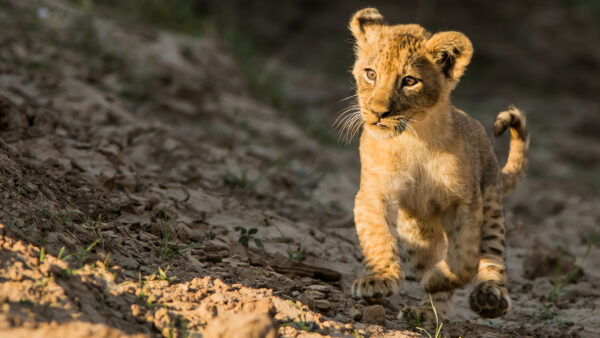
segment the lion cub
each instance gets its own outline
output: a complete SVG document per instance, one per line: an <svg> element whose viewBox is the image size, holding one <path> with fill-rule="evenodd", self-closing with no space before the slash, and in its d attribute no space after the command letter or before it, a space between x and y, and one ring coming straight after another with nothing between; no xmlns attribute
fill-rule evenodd
<svg viewBox="0 0 600 338"><path fill-rule="evenodd" d="M470 61L473 50L470 40L462 33L451 31L432 34L416 24L390 26L376 9L368 8L355 13L349 26L355 38L356 61L352 71L357 85L358 108L352 121L364 125L360 141L361 175L360 189L356 196L354 212L356 227L365 262L364 274L352 284L353 296L370 299L388 296L397 290L404 276L398 258L400 245L415 276L420 279L424 290L431 295L440 317L448 317L453 307L453 290L466 284L474 278L474 289L469 298L470 308L484 318L493 318L504 315L510 308L506 279L504 225L502 196L513 190L522 178L527 161L528 139L524 114L514 107L499 114L494 125L494 133L497 137L509 127L512 134L508 164L501 170L488 137L480 123L451 104L450 95ZM403 315L430 321L433 315L428 295L420 306L404 308Z"/></svg>

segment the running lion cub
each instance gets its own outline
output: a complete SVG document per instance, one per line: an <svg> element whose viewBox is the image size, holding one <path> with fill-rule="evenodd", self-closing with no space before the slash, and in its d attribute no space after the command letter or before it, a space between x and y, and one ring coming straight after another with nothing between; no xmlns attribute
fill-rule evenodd
<svg viewBox="0 0 600 338"><path fill-rule="evenodd" d="M453 306L453 290L475 279L469 302L471 309L483 317L492 318L504 315L510 309L505 264L505 235L502 202L503 196L514 189L523 176L527 160L528 138L524 114L512 107L498 115L494 125L494 135L501 135L508 127L511 132L510 154L506 166L501 170L489 140L480 123L451 104L450 95L470 61L473 51L471 42L464 34L454 31L442 32L432 35L418 24L388 26L377 9L368 8L355 13L349 26L355 38L356 61L352 71L356 81L359 110L346 122L362 124L364 128L360 139L361 181L354 208L356 227L365 262L364 274L352 284L353 296L370 299L388 296L396 291L404 277L399 260L399 242L412 271L432 298L439 315L443 318L449 315ZM410 318L430 320L434 317L428 295L419 307L406 307L402 313Z"/></svg>

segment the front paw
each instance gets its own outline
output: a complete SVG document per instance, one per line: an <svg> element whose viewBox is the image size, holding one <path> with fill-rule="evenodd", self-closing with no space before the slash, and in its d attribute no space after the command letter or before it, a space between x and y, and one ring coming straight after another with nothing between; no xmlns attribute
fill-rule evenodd
<svg viewBox="0 0 600 338"><path fill-rule="evenodd" d="M393 295L398 289L401 283L401 279L399 278L383 276L379 274L370 274L356 279L352 286L352 294L354 298L373 299L377 299Z"/></svg>

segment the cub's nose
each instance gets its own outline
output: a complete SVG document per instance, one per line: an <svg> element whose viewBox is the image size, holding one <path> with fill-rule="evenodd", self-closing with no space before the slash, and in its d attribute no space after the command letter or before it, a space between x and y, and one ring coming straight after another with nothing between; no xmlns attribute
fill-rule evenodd
<svg viewBox="0 0 600 338"><path fill-rule="evenodd" d="M384 118L388 117L391 113L391 111L386 109L387 110L378 110L371 108L371 112L376 116L379 118Z"/></svg>

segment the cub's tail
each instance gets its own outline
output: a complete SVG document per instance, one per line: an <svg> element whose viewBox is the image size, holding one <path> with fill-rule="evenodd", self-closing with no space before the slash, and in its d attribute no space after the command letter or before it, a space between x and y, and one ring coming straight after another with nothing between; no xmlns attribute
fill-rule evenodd
<svg viewBox="0 0 600 338"><path fill-rule="evenodd" d="M526 121L525 114L515 107L511 105L507 110L498 114L493 127L494 136L498 137L503 134L506 129L510 128L511 135L510 150L507 163L502 169L502 175L503 191L505 195L514 190L521 180L524 174L527 164L528 159L529 137L526 125Z"/></svg>

